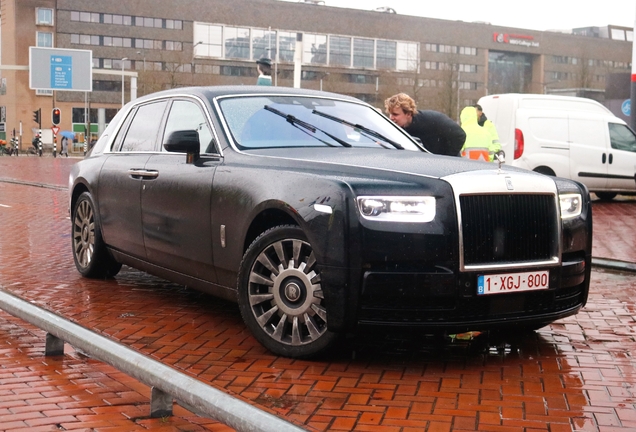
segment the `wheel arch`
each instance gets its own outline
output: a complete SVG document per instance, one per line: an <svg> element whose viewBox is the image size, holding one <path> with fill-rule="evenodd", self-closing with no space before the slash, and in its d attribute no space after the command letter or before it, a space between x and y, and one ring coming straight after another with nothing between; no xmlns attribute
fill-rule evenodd
<svg viewBox="0 0 636 432"><path fill-rule="evenodd" d="M555 171L551 168L547 166L543 165L541 165L534 168L533 171L539 173L546 175L552 176L556 176L556 175Z"/></svg>
<svg viewBox="0 0 636 432"><path fill-rule="evenodd" d="M279 208L267 208L262 210L253 218L247 231L244 240L242 252L244 254L250 245L260 234L273 227L281 225L288 225L301 226L301 224L290 214Z"/></svg>
<svg viewBox="0 0 636 432"><path fill-rule="evenodd" d="M91 192L86 184L80 182L75 185L72 191L70 202L69 215L71 215L77 201L81 194L85 192Z"/></svg>

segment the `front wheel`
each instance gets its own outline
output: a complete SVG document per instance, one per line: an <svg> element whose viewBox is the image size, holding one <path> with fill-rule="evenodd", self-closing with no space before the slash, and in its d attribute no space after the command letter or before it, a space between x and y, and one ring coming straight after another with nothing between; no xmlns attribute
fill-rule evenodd
<svg viewBox="0 0 636 432"><path fill-rule="evenodd" d="M611 192L595 192L596 195L600 200L605 201L610 201L614 199L617 195L617 193Z"/></svg>
<svg viewBox="0 0 636 432"><path fill-rule="evenodd" d="M103 278L115 276L123 266L115 260L107 249L103 240L95 207L92 197L89 192L83 192L79 197L73 209L72 216L72 245L74 261L77 269L83 276L91 278Z"/></svg>
<svg viewBox="0 0 636 432"><path fill-rule="evenodd" d="M243 319L256 338L268 349L278 355L300 358L311 357L327 350L337 340L337 335L327 329L327 312L322 289L320 274L312 247L301 229L295 226L279 226L270 229L261 234L248 248L241 264L238 277L239 305Z"/></svg>

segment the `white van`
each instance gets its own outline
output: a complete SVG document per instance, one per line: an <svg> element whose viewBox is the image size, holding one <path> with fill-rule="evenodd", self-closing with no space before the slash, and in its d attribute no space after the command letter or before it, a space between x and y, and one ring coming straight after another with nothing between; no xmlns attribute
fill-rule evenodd
<svg viewBox="0 0 636 432"><path fill-rule="evenodd" d="M484 113L496 126L502 147L506 155L506 163L543 173L577 180L584 184L601 199L612 199L617 193L636 194L636 136L623 120L615 116L601 104L591 99L551 95L529 94L500 94L482 97L478 103L482 106Z"/></svg>

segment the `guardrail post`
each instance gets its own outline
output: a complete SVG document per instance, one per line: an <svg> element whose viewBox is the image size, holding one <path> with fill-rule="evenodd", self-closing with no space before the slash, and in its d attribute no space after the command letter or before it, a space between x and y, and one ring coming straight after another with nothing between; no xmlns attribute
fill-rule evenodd
<svg viewBox="0 0 636 432"><path fill-rule="evenodd" d="M64 354L64 340L57 337L50 333L46 333L45 350L45 356L55 356Z"/></svg>
<svg viewBox="0 0 636 432"><path fill-rule="evenodd" d="M172 416L173 412L172 408L173 406L173 397L169 394L156 387L152 386L151 389L150 414L150 417L154 418L158 418L163 417Z"/></svg>

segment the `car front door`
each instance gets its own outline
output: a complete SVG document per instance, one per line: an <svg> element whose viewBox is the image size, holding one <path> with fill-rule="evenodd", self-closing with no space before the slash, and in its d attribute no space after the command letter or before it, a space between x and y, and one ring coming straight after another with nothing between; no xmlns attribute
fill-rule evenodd
<svg viewBox="0 0 636 432"><path fill-rule="evenodd" d="M169 109L161 142L165 142L172 132L187 130L197 130L200 143L200 158L192 163L187 162L186 154L163 151L150 157L145 167L147 171L157 174L152 178L143 179L142 192L142 220L147 258L151 262L160 266L211 282L217 282L213 264L211 221L211 196L214 172L221 160L207 111L197 99L182 98L172 101Z"/></svg>
<svg viewBox="0 0 636 432"><path fill-rule="evenodd" d="M609 173L608 189L619 191L634 191L636 188L635 173L636 175L636 137L633 131L625 125L617 123L609 123L609 130L611 147L609 155L608 175Z"/></svg>
<svg viewBox="0 0 636 432"><path fill-rule="evenodd" d="M97 193L104 241L110 246L138 258L145 258L145 252L141 220L141 191L143 177L149 174L145 171L145 165L152 153L157 150L157 138L161 121L167 105L167 100L140 105L131 111L119 132L112 149L101 170Z"/></svg>
<svg viewBox="0 0 636 432"><path fill-rule="evenodd" d="M608 171L608 153L607 130L604 120L583 115L579 116L571 115L569 121L570 159L571 179L579 181L583 183L591 190L606 190L608 181L607 179Z"/></svg>

